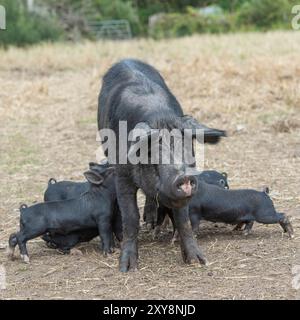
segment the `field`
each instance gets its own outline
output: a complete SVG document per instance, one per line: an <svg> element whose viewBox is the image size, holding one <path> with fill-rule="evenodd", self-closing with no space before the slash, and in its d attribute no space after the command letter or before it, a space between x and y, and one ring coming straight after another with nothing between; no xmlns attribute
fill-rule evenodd
<svg viewBox="0 0 300 320"><path fill-rule="evenodd" d="M87 299L300 299L300 291L292 287L293 271L300 263L300 183L300 32L273 32L262 34L256 33L215 36L208 35L157 42L142 40L118 43L112 42L42 45L26 49L11 48L0 53L0 262L6 271L7 285L5 290L0 290L0 299L64 299L68 298ZM192 114L206 125L228 130L228 137L218 145L205 147L205 167L228 172L230 188L251 188L260 189L269 185L276 208L292 217L296 237L291 241L278 225L254 225L252 234L246 237L232 230L232 226L203 222L198 240L210 263L207 267L183 264L178 244L170 245L171 229L155 241L142 225L139 242L139 271L121 275L118 270L119 249L110 257L104 258L99 251L97 239L77 247L82 254L62 255L46 247L42 240L36 239L27 243L32 264L24 265L18 255L14 262L6 259L5 250L9 234L18 229L19 204L41 201L49 178L81 180L89 162L102 158L96 136L96 121L97 99L103 74L115 62L124 57L136 57L152 64L161 72L187 114ZM142 210L144 198L140 193L139 203Z"/></svg>

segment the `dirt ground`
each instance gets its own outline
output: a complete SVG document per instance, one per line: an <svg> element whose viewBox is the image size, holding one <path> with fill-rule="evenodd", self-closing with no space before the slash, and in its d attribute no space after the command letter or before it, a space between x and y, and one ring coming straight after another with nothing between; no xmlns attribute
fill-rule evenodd
<svg viewBox="0 0 300 320"><path fill-rule="evenodd" d="M300 299L300 291L293 288L297 282L297 272L300 268L300 67L300 32L274 32L262 34L256 33L215 36L207 35L159 42L140 40L117 43L111 42L41 45L27 49L12 49L0 52L0 272L6 270L6 289L0 289L0 299L206 299ZM198 242L211 264L205 267L183 264L178 244L170 245L171 229L156 240L142 226L140 234L139 247L140 262L138 272L122 274L118 271L119 249L110 257L104 258L99 251L97 239L79 246L82 255L63 255L46 247L42 240L36 239L27 243L32 262L26 266L17 255L16 261L8 261L4 251L10 233L18 230L19 204L41 201L49 178L83 180L83 173L89 161L95 161L101 152L96 141L96 120L97 98L103 74L111 64L124 57L138 57L156 66L186 111L208 125L227 130L229 136L218 145L205 147L205 167L228 172L230 188L251 188L260 189L269 185L276 208L292 217L296 237L291 241L278 225L254 225L253 233L246 237L224 224L202 223ZM144 197L140 194L140 208Z"/></svg>

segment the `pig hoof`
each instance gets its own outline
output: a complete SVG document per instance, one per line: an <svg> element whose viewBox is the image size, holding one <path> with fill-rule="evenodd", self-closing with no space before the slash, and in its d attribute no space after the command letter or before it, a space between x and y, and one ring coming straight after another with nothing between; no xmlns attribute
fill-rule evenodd
<svg viewBox="0 0 300 320"><path fill-rule="evenodd" d="M130 271L136 271L137 269L137 263L136 258L132 258L125 262L123 258L122 264L121 262L119 269L121 273L122 272L124 273Z"/></svg>
<svg viewBox="0 0 300 320"><path fill-rule="evenodd" d="M182 253L183 259L185 263L189 264L196 263L196 262L205 265L207 265L208 261L207 260L199 248L195 246L192 247L194 248L191 248Z"/></svg>
<svg viewBox="0 0 300 320"><path fill-rule="evenodd" d="M137 269L137 256L138 258L137 247L136 242L128 242L123 244L123 247L121 253L120 259L119 270L122 272L127 272L133 270L133 271Z"/></svg>
<svg viewBox="0 0 300 320"><path fill-rule="evenodd" d="M24 262L24 263L29 264L30 262L29 256L25 254L26 255L21 255L21 257Z"/></svg>
<svg viewBox="0 0 300 320"><path fill-rule="evenodd" d="M110 249L108 249L103 251L103 255L106 257L110 254L114 253L114 249L112 248Z"/></svg>
<svg viewBox="0 0 300 320"><path fill-rule="evenodd" d="M248 230L243 230L242 234L245 236L248 236L250 233L250 231Z"/></svg>
<svg viewBox="0 0 300 320"><path fill-rule="evenodd" d="M207 259L201 254L203 253L199 254L198 254L195 256L190 257L186 258L185 263L190 264L197 264L199 263L203 265L207 265L208 263Z"/></svg>
<svg viewBox="0 0 300 320"><path fill-rule="evenodd" d="M289 218L288 217L284 215L284 219L283 220L279 222L285 233L286 231L291 239L294 237L294 233L292 225Z"/></svg>
<svg viewBox="0 0 300 320"><path fill-rule="evenodd" d="M295 237L293 233L288 232L289 236L290 239L294 239L294 237Z"/></svg>

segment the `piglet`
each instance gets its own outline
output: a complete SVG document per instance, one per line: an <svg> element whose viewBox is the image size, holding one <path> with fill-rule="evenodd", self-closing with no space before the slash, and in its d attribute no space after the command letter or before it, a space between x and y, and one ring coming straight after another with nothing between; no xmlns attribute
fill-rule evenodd
<svg viewBox="0 0 300 320"><path fill-rule="evenodd" d="M227 173L223 172L222 173L214 170L205 170L200 173L197 177L198 183L202 181L208 183L206 184L211 184L224 189L229 189L228 178ZM175 231L175 224L172 213L172 209L162 206L160 203L157 209L157 224L154 231L154 238L156 238L161 231L163 229L166 227L169 221L169 218L171 218L173 224L173 228ZM156 207L150 209L146 206L149 204L146 199L145 209L144 213L153 210L156 214ZM174 242L176 239L174 237ZM150 214L147 215L150 216Z"/></svg>
<svg viewBox="0 0 300 320"><path fill-rule="evenodd" d="M49 248L57 249L64 254L68 254L73 247L79 243L83 242L87 242L98 236L99 234L97 226L93 228L77 230L67 234L57 234L53 232L43 235L42 238L46 243ZM65 181L58 181L52 177L48 182L48 186L44 194L44 201L54 201L78 198L83 193L88 191L90 187L90 182L88 181L83 182ZM122 218L116 198L112 220L112 230L118 241L120 242L122 238ZM111 167L106 158L99 163L89 162L89 169L95 171L100 171L100 175L103 169ZM113 243L114 245L114 239L112 239Z"/></svg>
<svg viewBox="0 0 300 320"><path fill-rule="evenodd" d="M29 258L26 243L30 240L48 233L63 234L69 234L74 231L86 229L97 228L103 244L103 251L105 255L113 252L112 237L112 222L116 197L114 179L114 167L109 167L102 170L90 170L84 173L85 176L90 183L89 190L81 195L77 198L59 201L54 201L36 204L29 207L22 205L20 209L20 231L16 233L11 234L9 240L9 256L13 259L15 246L18 244L21 256L25 263L29 263Z"/></svg>
<svg viewBox="0 0 300 320"><path fill-rule="evenodd" d="M198 191L189 204L189 214L193 231L197 233L200 220L205 220L215 222L220 222L232 224L237 224L236 230L240 228L245 224L244 234L246 235L250 232L255 221L264 224L272 224L279 223L285 233L286 231L291 238L293 238L293 228L288 218L284 213L280 213L276 211L273 203L268 194L268 188L260 192L255 190L249 189L231 190L219 188L215 186L198 180Z"/></svg>

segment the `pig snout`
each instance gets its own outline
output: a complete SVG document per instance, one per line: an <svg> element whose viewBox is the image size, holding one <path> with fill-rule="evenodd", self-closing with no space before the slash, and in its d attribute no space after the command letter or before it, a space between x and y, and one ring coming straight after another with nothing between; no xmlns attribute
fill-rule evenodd
<svg viewBox="0 0 300 320"><path fill-rule="evenodd" d="M197 190L197 180L195 177L191 176L184 176L184 175L176 178L173 184L173 191L176 196L181 197L191 197Z"/></svg>

